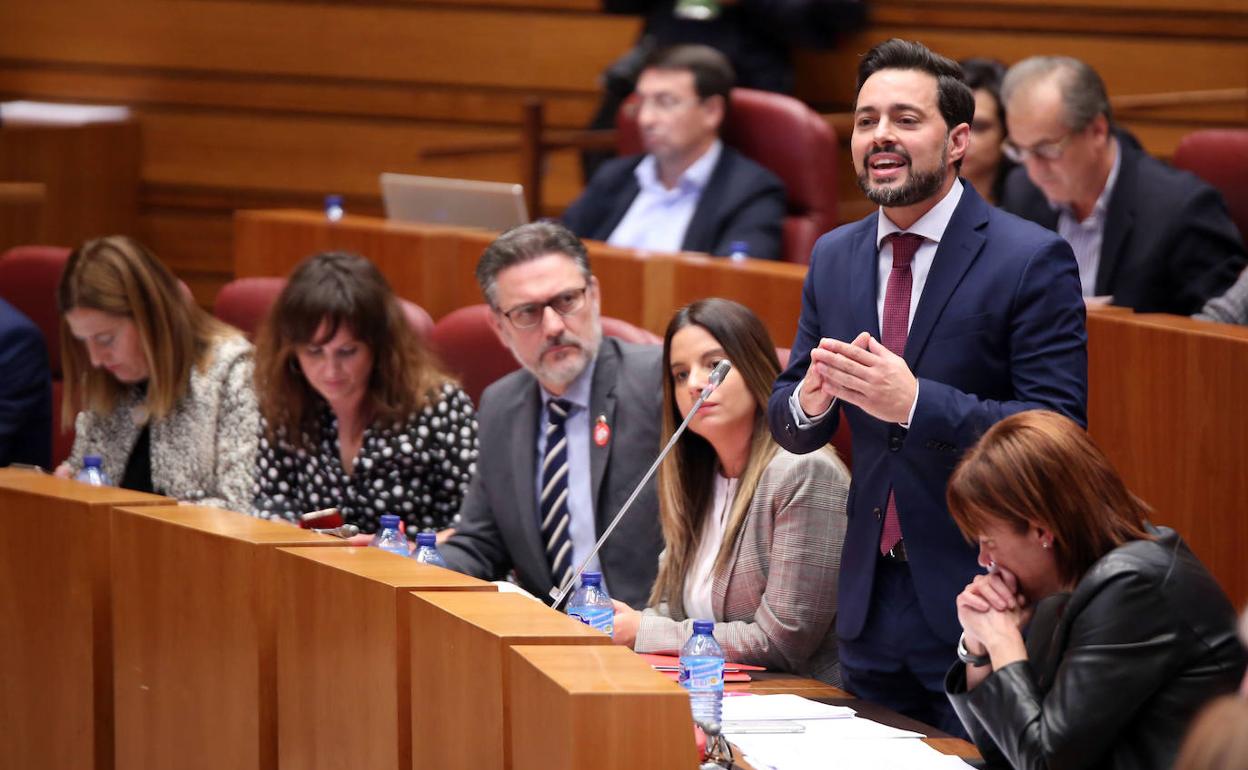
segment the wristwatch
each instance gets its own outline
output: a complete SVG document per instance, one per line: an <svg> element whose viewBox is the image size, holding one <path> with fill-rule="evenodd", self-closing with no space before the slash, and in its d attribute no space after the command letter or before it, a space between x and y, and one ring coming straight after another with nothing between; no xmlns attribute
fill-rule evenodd
<svg viewBox="0 0 1248 770"><path fill-rule="evenodd" d="M966 664L977 667L981 667L989 665L991 660L990 655L986 654L978 655L971 654L965 647L964 632L959 638L957 645L956 651L958 659Z"/></svg>

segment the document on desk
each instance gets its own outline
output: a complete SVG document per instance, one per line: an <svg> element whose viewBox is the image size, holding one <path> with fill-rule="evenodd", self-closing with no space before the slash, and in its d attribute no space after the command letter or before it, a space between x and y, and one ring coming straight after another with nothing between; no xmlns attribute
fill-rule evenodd
<svg viewBox="0 0 1248 770"><path fill-rule="evenodd" d="M961 759L942 754L923 743L921 734L891 727L856 716L852 708L824 704L791 694L727 697L722 704L725 733L747 756L756 767L774 770L823 770L834 767L838 770L946 770L968 767ZM762 720L786 720L804 728L801 733L759 734L733 731L728 725L743 725Z"/></svg>

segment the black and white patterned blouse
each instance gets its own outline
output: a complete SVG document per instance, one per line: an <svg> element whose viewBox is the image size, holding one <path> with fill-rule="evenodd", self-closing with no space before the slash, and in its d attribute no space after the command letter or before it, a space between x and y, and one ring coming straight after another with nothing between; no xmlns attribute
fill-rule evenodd
<svg viewBox="0 0 1248 770"><path fill-rule="evenodd" d="M266 426L262 424L258 457L255 515L297 521L300 513L334 507L338 508L346 523L357 525L363 533L376 532L381 514L393 513L402 517L410 537L423 530L443 528L454 525L463 495L474 472L478 452L476 412L469 398L457 385L443 384L440 398L416 413L403 426L370 425L366 430L350 476L344 472L339 449L337 417L322 401L319 442L305 437L304 446L315 450L295 449L279 437L276 447L266 438Z"/></svg>

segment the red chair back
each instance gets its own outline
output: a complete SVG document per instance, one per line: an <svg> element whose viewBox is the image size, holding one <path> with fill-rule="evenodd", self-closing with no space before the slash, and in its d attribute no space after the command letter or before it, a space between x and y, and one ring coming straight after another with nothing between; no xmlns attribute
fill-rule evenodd
<svg viewBox="0 0 1248 770"><path fill-rule="evenodd" d="M288 279L282 277L250 277L232 280L220 289L214 301L213 312L216 317L243 331L249 339L253 338L277 297L285 286ZM399 301L409 325L422 339L427 339L434 326L431 316L421 307L400 297Z"/></svg>
<svg viewBox="0 0 1248 770"><path fill-rule="evenodd" d="M722 131L724 142L778 176L786 187L788 213L784 222L784 261L808 264L815 240L836 225L838 148L835 133L826 121L802 102L790 96L738 87L732 91L730 109ZM633 110L626 108L636 102L634 96L617 115L617 151L622 155L645 152Z"/></svg>
<svg viewBox="0 0 1248 770"><path fill-rule="evenodd" d="M54 467L68 457L75 435L73 428L63 431L59 429L63 384L60 339L60 315L57 307L56 292L70 252L69 248L50 246L17 246L0 255L0 296L30 318L42 332L47 350L52 379L52 399L53 416L52 439L52 461Z"/></svg>
<svg viewBox="0 0 1248 770"><path fill-rule="evenodd" d="M1245 242L1248 242L1248 129L1209 129L1192 132L1183 137L1175 151L1173 162L1174 167L1192 172L1220 191L1227 204L1231 216Z"/></svg>
<svg viewBox="0 0 1248 770"><path fill-rule="evenodd" d="M478 405L481 394L487 386L519 367L519 363L497 336L489 324L490 308L483 303L457 309L438 320L428 338L430 346L460 382L464 390ZM602 317L603 334L637 344L660 344L662 338L620 319Z"/></svg>

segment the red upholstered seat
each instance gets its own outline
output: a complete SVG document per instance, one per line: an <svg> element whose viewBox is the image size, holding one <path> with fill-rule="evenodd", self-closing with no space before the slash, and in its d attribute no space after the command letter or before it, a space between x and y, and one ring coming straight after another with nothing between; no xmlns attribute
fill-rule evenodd
<svg viewBox="0 0 1248 770"><path fill-rule="evenodd" d="M220 289L214 301L213 312L216 317L236 327L252 338L267 314L271 306L286 284L287 279L283 277L250 277L232 280ZM431 316L421 307L400 297L400 302L410 327L420 336L427 339L434 326Z"/></svg>
<svg viewBox="0 0 1248 770"><path fill-rule="evenodd" d="M807 264L815 239L835 226L837 213L837 168L838 148L835 133L825 120L799 100L789 96L739 87L732 91L730 108L723 130L724 142L777 175L786 187L788 211L784 224L784 261ZM617 118L617 151L622 155L645 152L632 109L620 109Z"/></svg>
<svg viewBox="0 0 1248 770"><path fill-rule="evenodd" d="M1183 137L1175 151L1173 166L1192 172L1220 191L1226 202L1232 219L1238 228L1244 240L1248 243L1248 129L1209 129L1192 132Z"/></svg>
<svg viewBox="0 0 1248 770"><path fill-rule="evenodd" d="M47 348L53 388L53 434L52 461L54 466L68 457L74 438L74 429L60 430L60 408L63 390L60 339L60 315L57 307L56 294L61 275L71 250L62 246L15 246L0 256L0 296L30 318L42 332Z"/></svg>
<svg viewBox="0 0 1248 770"><path fill-rule="evenodd" d="M492 383L520 366L489 325L490 308L485 303L460 308L439 319L428 339L432 349L459 379L464 390L475 403L479 403L481 392ZM662 340L654 334L619 319L602 317L603 334L629 342L643 344L659 344Z"/></svg>

